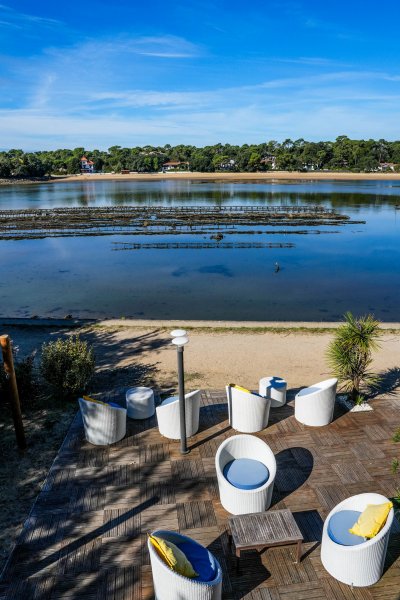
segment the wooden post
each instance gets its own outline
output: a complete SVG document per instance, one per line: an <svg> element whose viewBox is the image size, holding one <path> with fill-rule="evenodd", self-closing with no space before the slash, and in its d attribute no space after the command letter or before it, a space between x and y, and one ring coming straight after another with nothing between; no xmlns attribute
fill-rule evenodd
<svg viewBox="0 0 400 600"><path fill-rule="evenodd" d="M13 361L12 350L12 343L8 335L0 336L0 342L5 370L8 378L9 394L11 408L17 442L19 449L26 449L26 442L23 424L17 385Z"/></svg>

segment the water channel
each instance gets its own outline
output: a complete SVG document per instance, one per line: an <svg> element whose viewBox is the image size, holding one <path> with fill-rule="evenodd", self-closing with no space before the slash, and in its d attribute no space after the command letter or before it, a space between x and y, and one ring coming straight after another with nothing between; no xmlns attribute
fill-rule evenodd
<svg viewBox="0 0 400 600"><path fill-rule="evenodd" d="M183 320L187 319L313 321L338 320L347 309L357 314L371 312L382 321L400 321L400 209L400 181L356 181L214 182L182 180L154 181L91 181L0 186L0 209L108 206L203 206L247 205L252 206L323 206L348 215L352 220L366 222L347 225L281 227L257 226L224 234L220 244L212 242L210 232L200 228L193 231L152 236L142 234L45 238L0 241L0 317L62 317L68 314L78 317L122 317Z"/></svg>

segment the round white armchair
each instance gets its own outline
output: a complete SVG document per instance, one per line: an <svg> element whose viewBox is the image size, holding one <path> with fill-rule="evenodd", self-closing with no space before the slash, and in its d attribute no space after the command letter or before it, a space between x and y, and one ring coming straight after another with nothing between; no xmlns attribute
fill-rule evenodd
<svg viewBox="0 0 400 600"><path fill-rule="evenodd" d="M295 418L300 422L309 426L324 426L329 424L333 418L337 384L338 380L336 378L332 378L303 389L295 396Z"/></svg>
<svg viewBox="0 0 400 600"><path fill-rule="evenodd" d="M192 579L179 574L171 569L158 554L149 539L148 543L154 587L155 600L221 600L222 588L222 572L218 561L206 548L194 540L177 532L162 530L156 530L151 534L176 545L189 559L195 571L199 572L199 577Z"/></svg>
<svg viewBox="0 0 400 600"><path fill-rule="evenodd" d="M175 440L179 440L181 436L180 429L180 417L179 396L174 396L166 399L156 408L156 412L159 430L161 435L167 438ZM196 434L199 428L200 401L201 395L200 389L192 392L185 394L185 408L186 436L188 438Z"/></svg>
<svg viewBox="0 0 400 600"><path fill-rule="evenodd" d="M344 545L334 540L331 527L331 519L340 513L346 517L346 513L350 515L354 511L354 523L357 519L357 513L361 513L368 504L381 504L389 501L382 494L372 493L363 493L349 498L336 505L328 516L324 524L321 549L321 560L324 567L332 577L346 584L358 587L363 587L372 585L378 581L382 575L384 564L394 512L392 508L382 529L376 536L365 541L361 538L357 541L357 545ZM352 536L348 532L348 524L341 524L345 530L342 535ZM353 535L354 539L360 537ZM345 539L344 543L348 543Z"/></svg>
<svg viewBox="0 0 400 600"><path fill-rule="evenodd" d="M97 445L108 445L119 441L126 435L126 424L127 412L125 408L116 405L79 398L79 403L82 416L86 440L92 444Z"/></svg>
<svg viewBox="0 0 400 600"><path fill-rule="evenodd" d="M267 397L231 385L227 385L226 389L228 408L229 422L232 428L243 433L254 433L262 430L267 427L268 423L271 403L271 399Z"/></svg>
<svg viewBox="0 0 400 600"><path fill-rule="evenodd" d="M225 440L218 448L215 460L221 504L229 513L237 515L264 511L268 509L271 503L274 483L276 474L276 459L271 449L263 440L251 435L242 434L233 436ZM241 471L232 471L233 467L238 464Z"/></svg>

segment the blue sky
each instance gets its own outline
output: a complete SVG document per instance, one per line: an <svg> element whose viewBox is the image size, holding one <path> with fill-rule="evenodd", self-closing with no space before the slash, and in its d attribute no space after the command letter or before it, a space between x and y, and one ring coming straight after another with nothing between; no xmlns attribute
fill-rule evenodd
<svg viewBox="0 0 400 600"><path fill-rule="evenodd" d="M391 0L382 4L374 2L259 1L144 1L131 0L67 2L0 0L0 149L19 148L26 150L84 147L105 149L115 144L124 146L178 144L208 145L220 142L236 144L303 138L311 140L333 139L342 134L355 138L400 139L400 45L398 41L400 4Z"/></svg>

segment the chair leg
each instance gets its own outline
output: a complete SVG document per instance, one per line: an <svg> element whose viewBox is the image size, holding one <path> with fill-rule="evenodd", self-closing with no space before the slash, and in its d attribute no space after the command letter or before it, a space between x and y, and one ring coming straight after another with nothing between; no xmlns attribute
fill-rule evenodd
<svg viewBox="0 0 400 600"><path fill-rule="evenodd" d="M297 550L296 563L300 563L301 562L302 552L302 541L299 541L297 544Z"/></svg>
<svg viewBox="0 0 400 600"><path fill-rule="evenodd" d="M240 572L240 550L236 550L236 572L239 576Z"/></svg>

